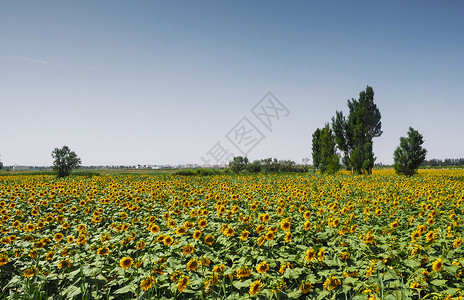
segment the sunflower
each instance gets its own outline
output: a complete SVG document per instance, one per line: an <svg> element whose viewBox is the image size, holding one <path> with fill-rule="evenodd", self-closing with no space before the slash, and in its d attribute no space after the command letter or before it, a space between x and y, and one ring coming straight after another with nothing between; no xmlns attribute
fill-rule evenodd
<svg viewBox="0 0 464 300"><path fill-rule="evenodd" d="M250 233L248 230L243 230L240 237L241 240L244 241L247 239Z"/></svg>
<svg viewBox="0 0 464 300"><path fill-rule="evenodd" d="M287 217L286 219L283 219L280 224L282 230L286 231L290 229L291 225L290 221Z"/></svg>
<svg viewBox="0 0 464 300"><path fill-rule="evenodd" d="M303 217L306 219L310 218L311 214L311 212L310 211L306 211L303 213Z"/></svg>
<svg viewBox="0 0 464 300"><path fill-rule="evenodd" d="M206 258L208 257L203 256L200 260L201 261L199 261L202 266L209 266L210 262L211 263L210 259Z"/></svg>
<svg viewBox="0 0 464 300"><path fill-rule="evenodd" d="M59 233L56 233L54 236L54 240L58 242L59 242L64 238L63 234Z"/></svg>
<svg viewBox="0 0 464 300"><path fill-rule="evenodd" d="M276 237L275 236L273 231L269 231L264 235L266 236L264 236L266 240L272 240Z"/></svg>
<svg viewBox="0 0 464 300"><path fill-rule="evenodd" d="M173 239L171 236L165 236L163 240L164 245L168 246L172 244L174 240Z"/></svg>
<svg viewBox="0 0 464 300"><path fill-rule="evenodd" d="M73 238L75 237L71 235L67 237L67 242L71 244L72 243L73 243L75 238Z"/></svg>
<svg viewBox="0 0 464 300"><path fill-rule="evenodd" d="M108 248L109 247L102 247L98 249L97 254L100 255L108 255L110 252Z"/></svg>
<svg viewBox="0 0 464 300"><path fill-rule="evenodd" d="M237 270L237 278L242 278L249 277L251 274L251 270L246 266L244 266Z"/></svg>
<svg viewBox="0 0 464 300"><path fill-rule="evenodd" d="M215 273L220 273L224 272L225 268L225 265L223 264L221 265L217 265L213 267L212 272Z"/></svg>
<svg viewBox="0 0 464 300"><path fill-rule="evenodd" d="M227 227L223 232L225 236L230 237L235 233L235 229L233 227L229 226L227 226Z"/></svg>
<svg viewBox="0 0 464 300"><path fill-rule="evenodd" d="M348 260L350 257L350 253L348 252L342 252L340 255L340 259L343 260Z"/></svg>
<svg viewBox="0 0 464 300"><path fill-rule="evenodd" d="M314 287L312 283L306 281L304 282L300 285L299 290L300 290L302 294L306 294L310 292L310 290Z"/></svg>
<svg viewBox="0 0 464 300"><path fill-rule="evenodd" d="M58 265L59 270L60 269L64 267L65 268L69 268L71 264L71 261L67 259L63 259L65 260L61 260Z"/></svg>
<svg viewBox="0 0 464 300"><path fill-rule="evenodd" d="M168 227L173 228L175 228L177 226L177 222L174 220L170 219L168 222Z"/></svg>
<svg viewBox="0 0 464 300"><path fill-rule="evenodd" d="M35 230L35 226L33 224L29 223L30 224L26 225L25 231L31 232Z"/></svg>
<svg viewBox="0 0 464 300"><path fill-rule="evenodd" d="M316 256L316 253L313 248L311 248L307 250L305 254L306 254L305 256L305 260L307 260L309 262L313 260Z"/></svg>
<svg viewBox="0 0 464 300"><path fill-rule="evenodd" d="M411 239L413 240L421 236L421 233L418 231L416 230L412 232L411 235Z"/></svg>
<svg viewBox="0 0 464 300"><path fill-rule="evenodd" d="M70 228L70 224L66 222L65 221L62 225L62 228L65 230L69 228Z"/></svg>
<svg viewBox="0 0 464 300"><path fill-rule="evenodd" d="M279 273L282 274L284 273L287 268L289 268L293 269L293 265L289 262L286 262L282 264L279 269Z"/></svg>
<svg viewBox="0 0 464 300"><path fill-rule="evenodd" d="M440 272L443 268L443 263L441 258L437 258L433 263L432 266L432 270L436 272Z"/></svg>
<svg viewBox="0 0 464 300"><path fill-rule="evenodd" d="M71 252L71 250L66 247L61 251L61 256L65 257L66 256L70 254Z"/></svg>
<svg viewBox="0 0 464 300"><path fill-rule="evenodd" d="M141 281L140 288L146 291L147 290L151 288L154 284L155 282L155 278L151 276L150 276L145 279Z"/></svg>
<svg viewBox="0 0 464 300"><path fill-rule="evenodd" d="M17 230L21 224L19 220L15 220L12 224L12 227L16 228Z"/></svg>
<svg viewBox="0 0 464 300"><path fill-rule="evenodd" d="M186 227L182 226L180 226L176 231L175 233L179 235L184 235L186 233L187 229Z"/></svg>
<svg viewBox="0 0 464 300"><path fill-rule="evenodd" d="M325 260L324 259L324 250L322 247L318 252L317 257L318 255L318 260L321 261Z"/></svg>
<svg viewBox="0 0 464 300"><path fill-rule="evenodd" d="M195 258L192 259L187 263L186 268L187 271L194 271L198 268L199 264L198 260Z"/></svg>
<svg viewBox="0 0 464 300"><path fill-rule="evenodd" d="M85 245L87 242L86 236L84 235L80 235L76 241L76 244L81 245Z"/></svg>
<svg viewBox="0 0 464 300"><path fill-rule="evenodd" d="M144 240L139 240L136 245L136 249L139 250L143 249L144 247L145 249L146 244Z"/></svg>
<svg viewBox="0 0 464 300"><path fill-rule="evenodd" d="M394 229L399 227L398 218L397 220L390 224L390 227Z"/></svg>
<svg viewBox="0 0 464 300"><path fill-rule="evenodd" d="M153 224L149 229L151 233L155 234L159 232L159 228L158 226Z"/></svg>
<svg viewBox="0 0 464 300"><path fill-rule="evenodd" d="M52 260L54 255L57 253L54 251L50 251L46 254L45 259L48 260Z"/></svg>
<svg viewBox="0 0 464 300"><path fill-rule="evenodd" d="M265 230L266 228L266 226L262 224L261 224L257 226L256 231L258 234L259 234Z"/></svg>
<svg viewBox="0 0 464 300"><path fill-rule="evenodd" d="M309 220L305 222L304 225L304 230L307 231L311 228L311 223Z"/></svg>
<svg viewBox="0 0 464 300"><path fill-rule="evenodd" d="M131 267L133 263L133 259L130 257L123 257L120 261L120 266L124 269L130 268Z"/></svg>
<svg viewBox="0 0 464 300"><path fill-rule="evenodd" d="M196 230L193 235L193 238L196 240L200 238L202 234L200 230Z"/></svg>
<svg viewBox="0 0 464 300"><path fill-rule="evenodd" d="M198 220L198 227L201 228L205 228L208 224L206 219L202 218Z"/></svg>
<svg viewBox="0 0 464 300"><path fill-rule="evenodd" d="M38 250L34 249L28 253L28 256L34 259L38 258L37 257L37 251Z"/></svg>
<svg viewBox="0 0 464 300"><path fill-rule="evenodd" d="M189 284L190 283L189 276L182 276L179 281L178 281L176 286L179 292L180 292L184 291Z"/></svg>
<svg viewBox="0 0 464 300"><path fill-rule="evenodd" d="M453 248L455 249L459 247L463 242L462 238L460 238L456 239L453 243Z"/></svg>
<svg viewBox="0 0 464 300"><path fill-rule="evenodd" d="M85 229L87 229L85 224L80 224L77 229L78 232L82 232L87 230Z"/></svg>
<svg viewBox="0 0 464 300"><path fill-rule="evenodd" d="M183 249L183 255L187 255L191 253L193 253L194 249L194 246L191 244L184 246Z"/></svg>
<svg viewBox="0 0 464 300"><path fill-rule="evenodd" d="M261 274L263 274L269 270L269 265L268 263L264 261L264 262L259 263L257 267L256 268L257 272Z"/></svg>
<svg viewBox="0 0 464 300"><path fill-rule="evenodd" d="M257 245L260 246L263 244L266 239L265 240L265 236L260 236L262 237L259 237L257 241Z"/></svg>
<svg viewBox="0 0 464 300"><path fill-rule="evenodd" d="M215 241L215 240L214 236L210 235L207 235L204 240L204 243L209 245L212 246L212 245Z"/></svg>
<svg viewBox="0 0 464 300"><path fill-rule="evenodd" d="M251 296L255 295L259 292L262 285L261 280L256 280L256 281L250 284L249 293Z"/></svg>
<svg viewBox="0 0 464 300"><path fill-rule="evenodd" d="M286 231L285 238L285 243L290 243L292 239L293 236L291 232L289 230L287 233Z"/></svg>
<svg viewBox="0 0 464 300"><path fill-rule="evenodd" d="M4 254L1 256L0 257L0 266L2 266L8 263L9 262L9 258L8 255Z"/></svg>
<svg viewBox="0 0 464 300"><path fill-rule="evenodd" d="M23 273L26 278L32 277L37 271L35 266L33 267L31 267L25 270Z"/></svg>
<svg viewBox="0 0 464 300"><path fill-rule="evenodd" d="M331 277L326 279L326 280L323 285L326 289L330 291L331 290L335 289L337 286L341 284L341 281L339 279L334 276Z"/></svg>
<svg viewBox="0 0 464 300"><path fill-rule="evenodd" d="M170 277L170 279L172 282L176 282L181 278L182 274L180 271L175 271L177 272L172 273Z"/></svg>
<svg viewBox="0 0 464 300"><path fill-rule="evenodd" d="M429 231L426 235L426 241L427 243L432 242L434 241L435 235L434 237L434 233L433 231Z"/></svg>

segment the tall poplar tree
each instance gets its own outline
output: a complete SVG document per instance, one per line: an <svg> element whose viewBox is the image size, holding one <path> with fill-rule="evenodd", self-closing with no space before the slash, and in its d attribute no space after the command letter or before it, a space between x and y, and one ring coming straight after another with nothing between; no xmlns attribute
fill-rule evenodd
<svg viewBox="0 0 464 300"><path fill-rule="evenodd" d="M319 169L323 173L334 173L338 171L340 166L339 161L339 157L336 153L336 145L333 133L328 124L326 124L324 128L321 129L317 128L313 134L312 147L313 164L315 168Z"/></svg>
<svg viewBox="0 0 464 300"><path fill-rule="evenodd" d="M360 92L358 101L353 98L347 101L347 105L349 109L349 114L346 118L341 111L336 111L336 115L332 119L332 128L338 148L344 153L343 162L347 168L358 174L366 173L371 174L375 159L373 151L373 138L378 137L382 134L381 125L381 115L379 110L374 102L374 92L371 86L367 86L365 91Z"/></svg>

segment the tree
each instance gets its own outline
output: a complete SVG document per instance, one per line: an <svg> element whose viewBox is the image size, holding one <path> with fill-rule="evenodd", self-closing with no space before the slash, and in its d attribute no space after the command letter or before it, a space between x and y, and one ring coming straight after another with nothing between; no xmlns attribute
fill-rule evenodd
<svg viewBox="0 0 464 300"><path fill-rule="evenodd" d="M64 146L60 149L56 147L51 154L54 159L53 170L57 172L57 177L65 177L69 175L73 169L79 167L81 163L81 159L77 156L75 152L70 150L69 146Z"/></svg>
<svg viewBox="0 0 464 300"><path fill-rule="evenodd" d="M312 146L313 165L323 173L334 173L338 171L340 166L339 157L336 153L336 147L335 138L332 131L327 123L324 128L321 129L317 128L313 135Z"/></svg>
<svg viewBox="0 0 464 300"><path fill-rule="evenodd" d="M373 152L373 145L372 138L378 137L382 134L381 125L381 115L379 110L374 102L374 92L371 86L367 86L365 91L360 92L358 100L352 98L346 102L349 109L349 114L346 119L342 111L336 111L336 116L332 118L332 128L338 148L344 153L343 162L346 167L359 174L366 173L371 174L375 159Z"/></svg>
<svg viewBox="0 0 464 300"><path fill-rule="evenodd" d="M394 152L394 167L395 171L399 174L403 174L408 176L412 176L416 173L418 168L425 159L426 157L427 150L422 147L423 142L424 144L423 136L419 132L415 130L411 127L409 127L408 136L400 138L400 144Z"/></svg>
<svg viewBox="0 0 464 300"><path fill-rule="evenodd" d="M229 168L235 173L239 173L246 169L247 166L249 162L247 157L237 156L235 157L234 157L232 161L229 162Z"/></svg>
<svg viewBox="0 0 464 300"><path fill-rule="evenodd" d="M3 167L3 164L1 160L0 163L0 171Z"/></svg>

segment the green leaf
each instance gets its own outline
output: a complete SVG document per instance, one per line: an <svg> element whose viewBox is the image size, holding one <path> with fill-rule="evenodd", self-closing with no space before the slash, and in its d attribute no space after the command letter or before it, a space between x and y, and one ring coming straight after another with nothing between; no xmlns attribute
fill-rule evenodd
<svg viewBox="0 0 464 300"><path fill-rule="evenodd" d="M72 285L67 288L66 288L64 293L69 299L73 299L74 298L81 293L81 289L80 286L79 286Z"/></svg>
<svg viewBox="0 0 464 300"><path fill-rule="evenodd" d="M132 285L127 285L119 289L114 292L116 294L122 294L136 291L134 290Z"/></svg>
<svg viewBox="0 0 464 300"><path fill-rule="evenodd" d="M324 290L319 294L317 299L323 299L331 294L330 293L330 292L326 290Z"/></svg>
<svg viewBox="0 0 464 300"><path fill-rule="evenodd" d="M434 280L429 283L436 286L446 286L446 284L447 280L437 279Z"/></svg>
<svg viewBox="0 0 464 300"><path fill-rule="evenodd" d="M287 294L288 297L294 299L296 299L300 297L301 296L301 292L300 290L297 290L293 291Z"/></svg>
<svg viewBox="0 0 464 300"><path fill-rule="evenodd" d="M420 262L415 260L407 259L402 263L407 266L411 268L418 268L420 266Z"/></svg>

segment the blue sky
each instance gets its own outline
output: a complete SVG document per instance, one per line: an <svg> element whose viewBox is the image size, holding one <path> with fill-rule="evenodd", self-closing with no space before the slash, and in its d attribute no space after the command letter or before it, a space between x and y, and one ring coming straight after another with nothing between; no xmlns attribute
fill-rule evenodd
<svg viewBox="0 0 464 300"><path fill-rule="evenodd" d="M166 164L200 163L218 142L230 153L242 155L226 136L245 116L264 137L246 154L251 160L272 157L300 162L311 155L311 136L315 129L330 121L336 110L347 112L346 100L354 98L369 85L375 90L375 102L381 111L383 135L373 141L377 162L392 163L393 152L411 125L423 135L429 158L464 158L464 139L461 132L464 125L464 55L464 1L291 1L4 1L0 10L0 101L1 125L0 158L5 165L52 165L51 151L66 144L80 156L84 165ZM270 91L289 111L273 123L272 131L265 127L250 111Z"/></svg>

